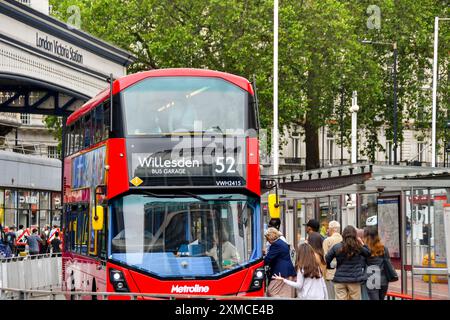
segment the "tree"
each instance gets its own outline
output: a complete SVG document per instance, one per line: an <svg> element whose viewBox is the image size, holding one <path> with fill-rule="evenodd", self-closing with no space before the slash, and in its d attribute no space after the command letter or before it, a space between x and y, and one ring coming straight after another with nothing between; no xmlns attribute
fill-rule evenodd
<svg viewBox="0 0 450 320"><path fill-rule="evenodd" d="M282 0L280 4L280 56L279 121L280 127L298 126L302 128L306 140L307 170L320 167L318 129L326 124L335 133L340 131L340 118L343 111L344 127L344 139L338 143L350 146L350 104L352 91L357 90L360 109L358 116L358 129L360 136L359 153L373 161L376 151L385 150L379 138L380 128L385 128L387 139L393 139L392 47L388 46L361 44L363 39L381 42L398 43L398 116L399 141L403 140L403 128L414 128L426 132L430 129L431 111L431 92L422 89L430 83L434 16L450 16L448 2L443 0L320 0ZM258 87L262 125L266 128L272 128L272 94L273 0L214 0L206 1L172 0L161 1L153 0L51 0L54 15L65 21L70 18L69 6L75 5L80 8L82 29L132 52L139 58L130 68L129 72L171 67L189 67L217 69L251 78L255 73ZM444 124L449 106L449 82L450 23L442 23L440 35L440 108L438 137L444 138ZM375 4L380 10L380 25L370 28L368 21L374 13L366 10ZM344 95L344 110L340 106L341 91Z"/></svg>
<svg viewBox="0 0 450 320"><path fill-rule="evenodd" d="M270 118L272 94L270 80L272 72L272 2L267 0L213 0L209 1L169 0L164 1L150 0L135 1L127 0L99 0L95 1L85 0L52 0L52 14L62 20L67 21L73 13L69 8L74 5L80 8L82 29L98 37L130 51L137 56L137 61L127 69L129 73L152 69L176 67L209 68L237 74L251 79L255 74L257 83L262 123L267 127Z"/></svg>

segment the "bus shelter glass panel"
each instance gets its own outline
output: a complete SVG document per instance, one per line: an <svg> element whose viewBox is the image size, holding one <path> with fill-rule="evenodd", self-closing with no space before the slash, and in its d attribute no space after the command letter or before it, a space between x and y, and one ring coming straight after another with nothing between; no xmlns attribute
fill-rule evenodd
<svg viewBox="0 0 450 320"><path fill-rule="evenodd" d="M319 213L319 219L320 227L319 231L322 236L326 237L329 222L333 220L339 221L339 215L341 204L339 196L327 196L329 197L320 198Z"/></svg>
<svg viewBox="0 0 450 320"><path fill-rule="evenodd" d="M446 245L445 240L446 238L444 220L444 203L447 203L447 194L445 189L433 189L414 189L406 192L406 264L412 265L416 268L424 267L427 268L447 268ZM423 296L434 299L448 299L448 292L447 275L420 275L408 273L408 292L417 296Z"/></svg>
<svg viewBox="0 0 450 320"><path fill-rule="evenodd" d="M358 226L359 228L363 228L376 222L377 216L377 195L375 194L361 194L361 198L360 196L361 201L360 212L358 222Z"/></svg>
<svg viewBox="0 0 450 320"><path fill-rule="evenodd" d="M302 201L299 200L294 202L297 207L296 213L296 222L295 220L296 226L296 245L297 245L302 242L305 238L305 228L304 224L306 224L306 201L302 200Z"/></svg>
<svg viewBox="0 0 450 320"><path fill-rule="evenodd" d="M5 215L4 206L4 190L0 189L0 224L3 226L5 226L5 218L4 213Z"/></svg>
<svg viewBox="0 0 450 320"><path fill-rule="evenodd" d="M305 206L305 223L312 219L316 219L316 200L315 198L313 199L306 199Z"/></svg>

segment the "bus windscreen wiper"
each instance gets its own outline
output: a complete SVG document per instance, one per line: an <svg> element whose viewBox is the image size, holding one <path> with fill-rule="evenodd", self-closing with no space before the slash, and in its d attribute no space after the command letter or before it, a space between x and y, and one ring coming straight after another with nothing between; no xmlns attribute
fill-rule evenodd
<svg viewBox="0 0 450 320"><path fill-rule="evenodd" d="M233 196L231 195L224 197L222 196L218 198L208 198L208 199L196 194L194 194L190 192L186 191L182 191L183 193L184 194L192 197L205 202L212 201L228 201Z"/></svg>

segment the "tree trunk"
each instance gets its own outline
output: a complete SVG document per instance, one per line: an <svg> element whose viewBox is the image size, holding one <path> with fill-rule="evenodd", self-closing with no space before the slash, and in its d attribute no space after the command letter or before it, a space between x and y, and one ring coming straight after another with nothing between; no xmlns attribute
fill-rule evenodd
<svg viewBox="0 0 450 320"><path fill-rule="evenodd" d="M306 170L316 169L320 167L319 152L319 140L318 129L311 120L309 122L310 114L308 111L306 118L305 127L304 125L305 130L305 134L306 156Z"/></svg>
<svg viewBox="0 0 450 320"><path fill-rule="evenodd" d="M305 128L305 135L306 157L306 170L316 169L320 167L319 153L319 149L318 120L319 114L318 110L320 102L319 102L317 89L315 87L315 81L316 75L313 67L308 73L307 92L307 99L308 103L306 116L304 128ZM315 61L314 56L313 59Z"/></svg>

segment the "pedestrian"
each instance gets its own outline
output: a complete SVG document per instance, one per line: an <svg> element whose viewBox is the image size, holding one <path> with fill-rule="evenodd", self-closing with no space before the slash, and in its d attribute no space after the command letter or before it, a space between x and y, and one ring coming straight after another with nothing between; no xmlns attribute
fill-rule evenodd
<svg viewBox="0 0 450 320"><path fill-rule="evenodd" d="M286 284L280 280L272 279L271 275L277 275L292 281L296 275L296 273L290 256L289 247L287 243L280 239L281 233L275 228L271 227L266 230L265 237L270 244L270 248L267 253L264 259L265 265L269 267L268 277L269 283L267 290L267 295L270 297L282 297L291 298L295 295L293 288Z"/></svg>
<svg viewBox="0 0 450 320"><path fill-rule="evenodd" d="M343 240L340 234L340 223L334 220L329 222L327 232L328 237L323 241L324 257L328 253L333 246L339 243ZM327 269L325 276L325 282L328 290L328 294L330 301L335 299L334 289L334 285L332 281L335 275L336 259L333 259L330 265L331 265L332 269Z"/></svg>
<svg viewBox="0 0 450 320"><path fill-rule="evenodd" d="M307 243L313 248L315 255L315 257L321 271L322 276L324 277L327 271L325 258L324 257L323 244L323 240L321 236L318 232L313 232L308 235Z"/></svg>
<svg viewBox="0 0 450 320"><path fill-rule="evenodd" d="M366 282L363 282L361 285L361 300L370 300L369 297L367 290ZM356 228L357 233L357 237L364 239L364 229ZM366 264L364 271L364 273L367 273L366 270L367 265Z"/></svg>
<svg viewBox="0 0 450 320"><path fill-rule="evenodd" d="M320 224L318 220L314 219L310 219L306 224L304 224L306 227L306 233L308 237L309 235L309 234L313 232L317 232L320 234L319 230L320 228ZM321 236L323 239L325 238L321 235Z"/></svg>
<svg viewBox="0 0 450 320"><path fill-rule="evenodd" d="M385 259L389 259L388 263L390 263L389 252L386 246L383 245L380 238L376 227L366 227L364 230L364 240L371 252L371 256L367 258L367 270L368 278L366 283L365 283L369 299L370 300L384 300L388 289L388 280L386 276Z"/></svg>
<svg viewBox="0 0 450 320"><path fill-rule="evenodd" d="M38 235L38 231L35 227L32 231L31 237L30 235L27 240L27 241L29 248L29 253L31 256L38 255L40 251L41 239L42 238Z"/></svg>
<svg viewBox="0 0 450 320"><path fill-rule="evenodd" d="M6 242L6 243L9 247L11 251L12 256L14 256L17 254L16 241L16 231L15 233L16 228L13 224L9 229L5 236Z"/></svg>
<svg viewBox="0 0 450 320"><path fill-rule="evenodd" d="M21 236L24 231L24 227L21 223L19 226L19 228L16 233L16 237L17 239Z"/></svg>
<svg viewBox="0 0 450 320"><path fill-rule="evenodd" d="M53 225L52 229L49 232L49 234L47 238L47 243L50 244L54 237L56 232L60 232L60 231L57 225Z"/></svg>
<svg viewBox="0 0 450 320"><path fill-rule="evenodd" d="M335 298L338 300L361 300L361 283L365 282L367 277L364 271L366 262L366 258L370 256L370 251L361 239L357 237L356 229L352 226L347 226L343 231L342 235L343 241L333 246L327 254L325 258L327 263L327 268L330 269L332 260L336 257L336 271L333 279L335 292Z"/></svg>
<svg viewBox="0 0 450 320"><path fill-rule="evenodd" d="M17 255L21 254L20 253L25 251L26 244L27 240L26 233L22 238L23 233L25 232L24 227L21 223L19 226L19 228L16 232L16 247Z"/></svg>
<svg viewBox="0 0 450 320"><path fill-rule="evenodd" d="M292 263L295 264L295 256L296 254L295 249L293 245L289 243L282 233L280 232L281 235L280 238L283 241L287 244L288 244L291 258ZM273 218L269 221L268 226L268 227L272 227L280 231L281 221L279 218ZM266 243L266 249L267 253L270 248L270 244L267 240Z"/></svg>
<svg viewBox="0 0 450 320"><path fill-rule="evenodd" d="M308 243L303 243L298 248L296 265L297 277L295 282L284 278L284 277L273 274L273 279L280 281L281 279L285 285L286 284L297 289L297 297L302 300L328 300L328 294L324 279L320 270L320 267L315 257L315 252L312 246Z"/></svg>
<svg viewBox="0 0 450 320"><path fill-rule="evenodd" d="M51 246L52 256L54 256L56 254L61 252L61 247L60 249L61 241L59 238L59 232L56 232L55 235L54 239L51 242Z"/></svg>
<svg viewBox="0 0 450 320"><path fill-rule="evenodd" d="M45 228L43 228L41 233L40 236L41 239L40 254L45 254L49 252L49 246L47 241L47 237L45 232Z"/></svg>

